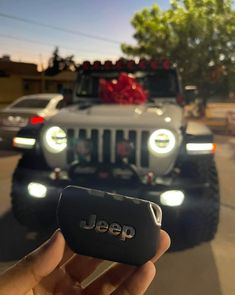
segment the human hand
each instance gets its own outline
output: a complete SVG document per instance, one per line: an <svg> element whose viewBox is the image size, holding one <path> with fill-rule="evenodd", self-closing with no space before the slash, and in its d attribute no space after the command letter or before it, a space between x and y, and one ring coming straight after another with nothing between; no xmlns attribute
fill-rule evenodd
<svg viewBox="0 0 235 295"><path fill-rule="evenodd" d="M63 236L58 229L51 238L40 247L17 263L2 275L0 277L0 294L3 295L110 295L142 295L146 290L155 276L155 268L154 264L163 254L169 247L170 243L170 239L166 232L161 230L160 239L160 244L157 252L154 258L140 267L136 267L123 264L116 264L105 272L93 282L83 289L81 286L82 282L91 274L92 274L102 261L98 259L74 254L66 245Z"/></svg>

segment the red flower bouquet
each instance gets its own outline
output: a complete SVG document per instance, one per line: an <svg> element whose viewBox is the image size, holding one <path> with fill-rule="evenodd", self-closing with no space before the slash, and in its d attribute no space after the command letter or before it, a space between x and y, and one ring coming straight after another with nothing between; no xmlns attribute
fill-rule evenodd
<svg viewBox="0 0 235 295"><path fill-rule="evenodd" d="M102 102L110 104L110 103L123 104L144 104L148 98L148 94L146 90L138 83L137 83L135 79L129 76L125 73L121 73L118 78L118 80L108 81L104 79L100 79L100 97L102 101Z"/></svg>

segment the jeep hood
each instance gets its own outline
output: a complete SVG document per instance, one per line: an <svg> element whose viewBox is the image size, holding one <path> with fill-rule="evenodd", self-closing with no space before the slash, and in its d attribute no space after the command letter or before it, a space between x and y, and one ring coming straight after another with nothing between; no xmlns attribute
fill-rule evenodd
<svg viewBox="0 0 235 295"><path fill-rule="evenodd" d="M78 105L69 107L62 110L48 121L48 125L57 125L65 128L84 127L89 127L94 128L98 127L107 128L139 128L143 129L152 128L168 128L179 129L183 123L183 111L179 106L172 104L165 104L156 106L143 105L139 106L133 105L96 105L80 110Z"/></svg>

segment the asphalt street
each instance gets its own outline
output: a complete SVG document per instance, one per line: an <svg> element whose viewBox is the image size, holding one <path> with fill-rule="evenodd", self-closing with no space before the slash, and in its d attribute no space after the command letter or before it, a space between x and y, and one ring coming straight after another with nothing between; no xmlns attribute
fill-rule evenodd
<svg viewBox="0 0 235 295"><path fill-rule="evenodd" d="M185 294L196 295L235 295L235 289L234 271L235 259L235 158L235 137L220 135L215 136L217 147L217 151L216 160L219 174L221 195L221 209L219 229L215 240L189 250L173 253L168 253L157 263L157 275L147 293L149 295L181 295ZM0 151L0 272L43 242L46 239L51 235L50 231L42 233L30 232L25 228L19 225L12 215L10 207L10 195L11 177L15 166L20 156L14 153Z"/></svg>

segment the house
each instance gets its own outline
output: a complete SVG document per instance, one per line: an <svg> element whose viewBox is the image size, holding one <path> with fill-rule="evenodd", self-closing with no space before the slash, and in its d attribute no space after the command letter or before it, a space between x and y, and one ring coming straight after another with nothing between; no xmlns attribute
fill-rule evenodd
<svg viewBox="0 0 235 295"><path fill-rule="evenodd" d="M37 65L32 63L18 62L12 61L8 55L4 55L0 60L0 108L1 108L12 102L17 98L21 96L36 93L42 93L46 92L55 93L63 93L64 89L73 89L73 85L76 78L76 73L71 71L65 71L53 76L45 76L43 72L39 72L37 69Z"/></svg>

